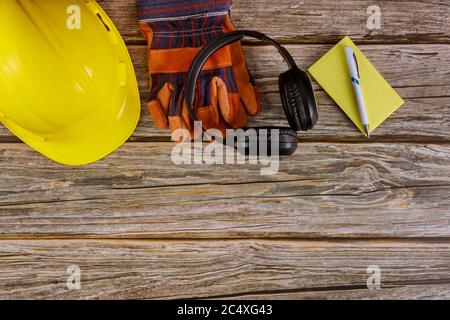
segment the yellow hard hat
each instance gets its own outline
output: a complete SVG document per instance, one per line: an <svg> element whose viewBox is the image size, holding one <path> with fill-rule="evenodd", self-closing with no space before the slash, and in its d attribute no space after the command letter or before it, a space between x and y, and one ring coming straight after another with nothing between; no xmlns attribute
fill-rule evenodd
<svg viewBox="0 0 450 320"><path fill-rule="evenodd" d="M104 157L118 148L127 140L136 128L140 114L140 101L136 77L128 51L118 31L101 7L94 0L0 0L0 121L17 136L34 149L56 162L69 165L81 165L94 162Z"/></svg>

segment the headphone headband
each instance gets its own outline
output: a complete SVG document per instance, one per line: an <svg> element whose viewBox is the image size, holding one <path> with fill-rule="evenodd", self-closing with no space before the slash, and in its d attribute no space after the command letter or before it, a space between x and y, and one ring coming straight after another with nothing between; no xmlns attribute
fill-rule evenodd
<svg viewBox="0 0 450 320"><path fill-rule="evenodd" d="M237 31L226 33L213 40L209 45L201 49L189 68L186 85L186 100L189 112L193 120L198 121L198 117L194 113L193 108L195 97L195 92L197 80L204 65L207 61L216 51L230 44L240 40L245 36L261 40L272 45L277 48L280 54L289 66L289 69L298 68L294 60L287 50L277 42L264 34L256 31L248 30L240 30Z"/></svg>

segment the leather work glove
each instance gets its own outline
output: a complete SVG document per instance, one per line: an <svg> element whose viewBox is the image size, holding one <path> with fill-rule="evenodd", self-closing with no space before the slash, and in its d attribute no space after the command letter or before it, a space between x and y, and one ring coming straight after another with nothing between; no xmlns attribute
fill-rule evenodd
<svg viewBox="0 0 450 320"><path fill-rule="evenodd" d="M150 96L148 106L156 126L161 129L169 127L173 131L177 129L188 129L192 134L193 126L185 100L185 84L187 73L192 61L201 48L223 33L235 31L229 15L232 0L197 0L169 2L165 0L137 0L137 7L141 30L148 43L149 52ZM260 102L256 86L248 71L240 43L235 43L216 52L204 66L198 81L194 111L202 122L203 128L208 129L217 128L224 134L226 128L241 128L247 125L249 115L255 115L260 109Z"/></svg>

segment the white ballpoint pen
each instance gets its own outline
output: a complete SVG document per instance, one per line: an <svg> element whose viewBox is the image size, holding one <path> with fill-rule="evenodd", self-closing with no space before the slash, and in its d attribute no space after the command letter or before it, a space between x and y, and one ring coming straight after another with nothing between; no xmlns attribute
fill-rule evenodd
<svg viewBox="0 0 450 320"><path fill-rule="evenodd" d="M358 62L353 50L351 47L345 47L345 53L348 67L355 95L360 117L362 124L367 135L367 137L370 137L370 131L369 120L367 114L366 107L363 94L360 83L360 75L359 71Z"/></svg>

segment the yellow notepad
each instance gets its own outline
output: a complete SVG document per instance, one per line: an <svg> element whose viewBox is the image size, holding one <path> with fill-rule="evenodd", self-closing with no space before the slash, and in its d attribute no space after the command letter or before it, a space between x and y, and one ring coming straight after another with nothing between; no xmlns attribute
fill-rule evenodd
<svg viewBox="0 0 450 320"><path fill-rule="evenodd" d="M330 96L356 125L364 135L365 134L363 126L360 119L357 105L347 65L344 49L347 46L352 47L357 58L359 66L361 87L363 92L368 116L370 124L370 131L372 132L390 116L394 112L403 105L404 101L375 68L348 36L342 40L310 68L309 73Z"/></svg>

